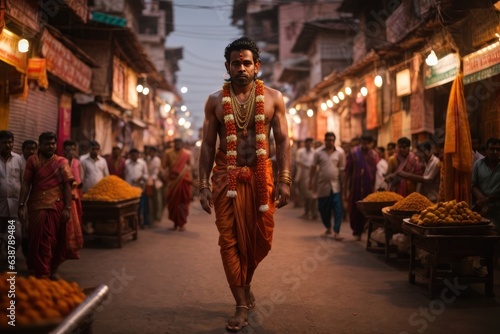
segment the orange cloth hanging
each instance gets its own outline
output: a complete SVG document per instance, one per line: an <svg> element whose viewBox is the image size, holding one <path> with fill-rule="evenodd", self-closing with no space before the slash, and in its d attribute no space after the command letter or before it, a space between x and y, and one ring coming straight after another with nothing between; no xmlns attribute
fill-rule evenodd
<svg viewBox="0 0 500 334"><path fill-rule="evenodd" d="M446 201L453 200L470 202L471 186L472 160L472 147L469 122L467 113L466 102L464 94L463 77L462 73L459 73L454 81L450 92L450 96L447 109L443 169L443 175L440 187L440 192L439 201Z"/></svg>

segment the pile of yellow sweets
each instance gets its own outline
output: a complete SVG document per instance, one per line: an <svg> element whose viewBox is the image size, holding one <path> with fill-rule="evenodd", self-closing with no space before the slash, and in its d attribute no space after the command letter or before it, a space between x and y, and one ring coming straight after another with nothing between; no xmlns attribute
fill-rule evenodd
<svg viewBox="0 0 500 334"><path fill-rule="evenodd" d="M393 202L398 201L403 199L403 196L394 192L388 191L377 191L365 197L362 201L365 202Z"/></svg>
<svg viewBox="0 0 500 334"><path fill-rule="evenodd" d="M475 212L470 209L468 204L464 201L458 202L455 200L445 202L441 202L430 207L424 210L419 214L416 214L411 217L410 222L420 225L426 226L440 224L461 224L465 225L469 224L473 224L481 222L482 218L480 214Z"/></svg>
<svg viewBox="0 0 500 334"><path fill-rule="evenodd" d="M38 279L32 276L27 278L18 276L15 277L15 296L9 296L12 291L11 282L8 280L11 276L4 273L0 275L0 308L5 311L11 305L11 301L15 300L15 321L16 325L22 326L61 320L74 310L86 297L76 282L70 283L64 280L53 281L48 279ZM0 327L6 327L8 319L4 317L0 323Z"/></svg>
<svg viewBox="0 0 500 334"><path fill-rule="evenodd" d="M416 192L414 192L409 195L403 199L399 201L391 207L391 210L400 211L416 212L420 212L425 209L433 205L433 203L426 197Z"/></svg>
<svg viewBox="0 0 500 334"><path fill-rule="evenodd" d="M114 175L110 175L103 178L93 187L86 193L81 197L85 200L96 201L119 201L134 198L140 197L142 192L141 188L131 186L127 182L120 178Z"/></svg>

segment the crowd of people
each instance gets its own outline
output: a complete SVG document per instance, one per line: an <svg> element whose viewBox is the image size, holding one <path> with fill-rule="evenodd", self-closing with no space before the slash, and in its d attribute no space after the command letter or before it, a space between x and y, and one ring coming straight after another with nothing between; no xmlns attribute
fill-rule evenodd
<svg viewBox="0 0 500 334"><path fill-rule="evenodd" d="M83 234L93 234L92 221L84 224L81 200L83 195L107 175L115 175L131 185L142 189L138 213L140 228L144 228L162 220L164 208L168 208L169 218L173 223L173 230L184 231L189 211L189 205L192 200L192 182L193 157L191 151L185 148L182 140L176 139L167 145L160 158L159 150L155 147L146 147L143 153L133 147L125 154L120 146L113 147L111 155L100 156L100 146L98 142L85 140L78 143L65 139L61 156L57 156L57 134L50 132L41 133L37 141L29 140L23 141L21 154L13 152L15 136L11 131L0 130L0 233L3 241L7 242L7 228L15 230L16 249L21 246L29 270L37 277L58 278L57 269L65 259L79 259L79 251L83 245ZM8 226L14 224L14 228Z"/></svg>
<svg viewBox="0 0 500 334"><path fill-rule="evenodd" d="M304 209L301 219L316 220L319 216L326 229L325 236L331 236L337 240L343 240L339 236L341 221L348 219L355 239L360 241L365 225L365 220L355 203L376 191L387 190L395 192L405 197L414 192L418 192L435 203L441 200L440 193L440 183L442 175L443 146L430 141L420 142L413 150L411 140L405 137L399 138L396 143L390 142L385 147L376 145L373 137L367 136L352 139L350 143L344 142L339 146L335 145L336 136L330 132L325 135L324 142L318 141L308 138L303 141L295 141L292 150L292 159L294 183L291 188L293 205ZM485 216L500 226L500 167L499 138L489 138L482 149L474 145L472 155L472 190L471 203Z"/></svg>

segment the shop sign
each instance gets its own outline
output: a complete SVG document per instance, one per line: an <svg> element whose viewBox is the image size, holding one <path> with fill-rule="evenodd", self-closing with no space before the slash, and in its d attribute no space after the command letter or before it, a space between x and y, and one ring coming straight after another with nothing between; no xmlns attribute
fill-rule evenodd
<svg viewBox="0 0 500 334"><path fill-rule="evenodd" d="M0 34L0 60L1 60L15 67L19 71L24 73L26 66L26 61L27 53L23 53L19 52L17 47L18 43L21 38L22 37L18 36L4 28Z"/></svg>
<svg viewBox="0 0 500 334"><path fill-rule="evenodd" d="M467 84L485 79L491 77L500 73L500 41L494 44L468 55L463 58L464 78L464 84Z"/></svg>
<svg viewBox="0 0 500 334"><path fill-rule="evenodd" d="M397 96L406 96L411 94L410 69L406 69L402 71L401 71L396 74L396 88Z"/></svg>
<svg viewBox="0 0 500 334"><path fill-rule="evenodd" d="M92 72L91 68L79 59L67 48L46 30L43 33L41 38L42 46L41 50L43 55L47 61L47 70L65 82L85 93L90 91Z"/></svg>
<svg viewBox="0 0 500 334"><path fill-rule="evenodd" d="M126 27L128 21L124 18L119 17L95 11L91 13L91 20L98 22L107 24L113 26L122 27Z"/></svg>
<svg viewBox="0 0 500 334"><path fill-rule="evenodd" d="M71 96L67 95L68 94L64 94L60 96L59 105L58 130L58 142L57 149L58 149L57 153L62 156L64 147L64 141L69 138L71 138L71 112L72 100Z"/></svg>
<svg viewBox="0 0 500 334"><path fill-rule="evenodd" d="M460 64L460 60L459 55L455 53L451 53L439 59L438 64L434 66L429 66L424 63L424 70L425 75L424 80L424 85L425 89L427 89L442 85L449 82L453 81L458 73L459 68Z"/></svg>
<svg viewBox="0 0 500 334"><path fill-rule="evenodd" d="M35 4L31 4L27 1L11 0L7 0L7 13L9 17L17 21L24 27L26 27L36 32L40 32L40 26L38 22L38 0Z"/></svg>

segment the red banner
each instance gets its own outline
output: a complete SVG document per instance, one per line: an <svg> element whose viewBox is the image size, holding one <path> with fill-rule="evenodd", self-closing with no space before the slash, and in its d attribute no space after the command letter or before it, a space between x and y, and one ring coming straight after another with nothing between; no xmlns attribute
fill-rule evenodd
<svg viewBox="0 0 500 334"><path fill-rule="evenodd" d="M46 30L42 34L41 40L42 42L42 53L47 60L47 70L65 82L85 93L90 91L92 72L91 68L80 60L67 48Z"/></svg>
<svg viewBox="0 0 500 334"><path fill-rule="evenodd" d="M378 113L377 108L379 107L377 102L377 95L380 93L374 83L374 76L370 74L365 77L366 87L368 90L368 94L366 98L366 129L371 130L375 129L379 126Z"/></svg>
<svg viewBox="0 0 500 334"><path fill-rule="evenodd" d="M57 155L63 155L63 142L66 140L71 138L71 114L72 100L71 96L62 94L60 98L59 108L58 131Z"/></svg>

